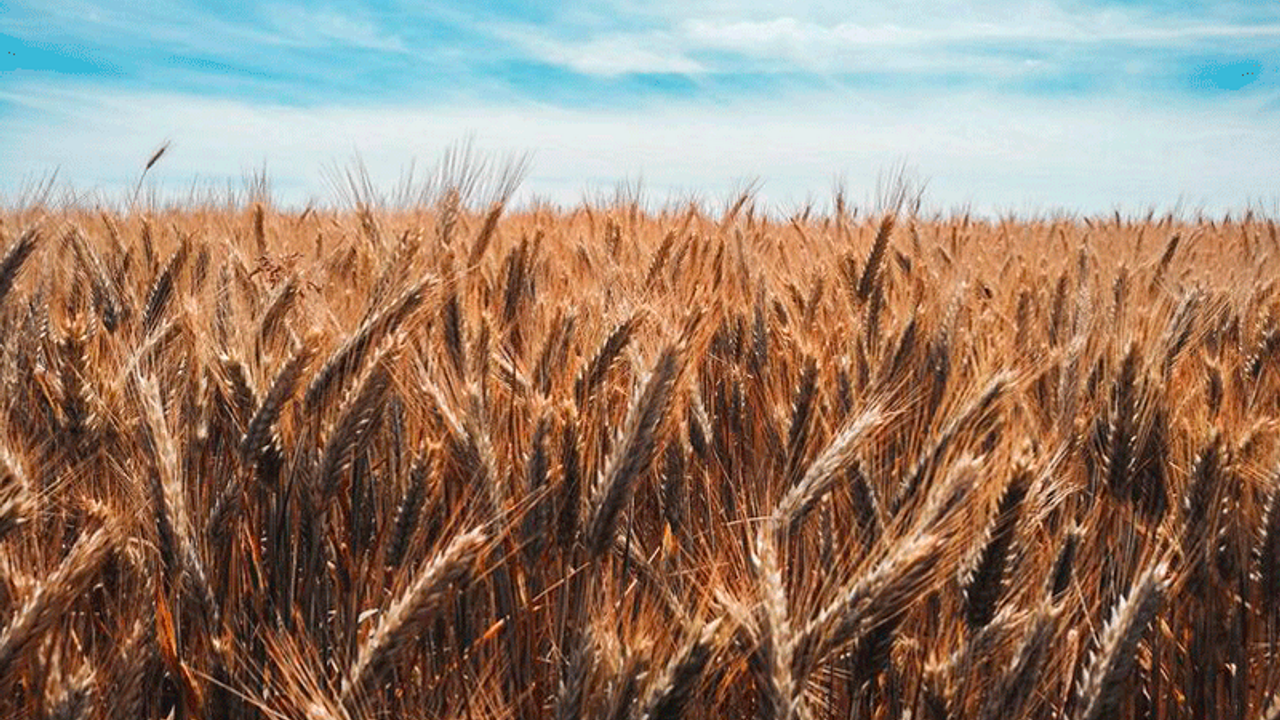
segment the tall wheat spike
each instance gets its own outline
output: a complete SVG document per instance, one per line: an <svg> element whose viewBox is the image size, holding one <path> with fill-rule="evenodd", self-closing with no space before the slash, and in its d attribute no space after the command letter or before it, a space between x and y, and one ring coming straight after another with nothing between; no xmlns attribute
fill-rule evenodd
<svg viewBox="0 0 1280 720"><path fill-rule="evenodd" d="M359 695L372 689L395 660L396 656L407 648L418 631L440 611L450 591L467 583L474 572L474 566L487 540L485 530L476 529L457 536L450 544L417 573L413 581L386 611L375 628L361 645L355 660L344 676L340 692L341 703L349 708L354 707Z"/></svg>

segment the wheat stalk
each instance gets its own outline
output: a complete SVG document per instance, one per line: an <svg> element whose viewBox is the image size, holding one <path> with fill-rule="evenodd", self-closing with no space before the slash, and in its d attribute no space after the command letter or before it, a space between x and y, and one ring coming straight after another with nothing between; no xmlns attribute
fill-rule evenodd
<svg viewBox="0 0 1280 720"><path fill-rule="evenodd" d="M455 537L450 543L416 574L412 582L387 609L372 632L361 644L355 660L344 675L340 691L340 700L343 706L352 708L361 695L373 689L408 646L420 628L439 613L452 589L465 586L472 577L475 564L489 538L483 529L475 529Z"/></svg>

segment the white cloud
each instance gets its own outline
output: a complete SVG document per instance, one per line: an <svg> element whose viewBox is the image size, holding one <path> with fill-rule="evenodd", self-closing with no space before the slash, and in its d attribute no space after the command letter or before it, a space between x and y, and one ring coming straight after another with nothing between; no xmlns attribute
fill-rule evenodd
<svg viewBox="0 0 1280 720"><path fill-rule="evenodd" d="M324 45L335 44L353 47L399 53L407 50L402 38L381 28L371 19L343 12L333 8L313 9L296 5L269 5L264 10L279 34L297 43L307 45Z"/></svg>
<svg viewBox="0 0 1280 720"><path fill-rule="evenodd" d="M892 23L874 25L846 22L830 25L801 21L789 16L763 21L717 21L694 19L681 22L682 35L696 45L754 54L778 47L815 49L826 52L838 47L922 45L939 42L957 43L991 41L1095 43L1122 42L1140 43L1238 39L1280 39L1280 24L1259 25L1139 23L1111 11L1067 17L1051 12L1040 16L1025 17L1008 22L916 23L909 27Z"/></svg>
<svg viewBox="0 0 1280 720"><path fill-rule="evenodd" d="M553 65L567 68L582 74L606 77L640 73L664 73L697 74L706 70L701 64L685 56L672 42L672 38L666 33L616 33L579 41L559 40L533 28L506 26L490 26L490 31L500 38L519 46L534 59Z"/></svg>
<svg viewBox="0 0 1280 720"><path fill-rule="evenodd" d="M990 77L1004 77L1024 71L1026 67L1013 58L1003 58L945 45L939 32L891 24L875 26L847 23L825 26L785 17L766 21L728 21L688 20L679 25L675 44L694 54L713 52L732 55L718 60L715 69L730 72L744 67L774 71L853 72L933 71L982 73Z"/></svg>
<svg viewBox="0 0 1280 720"><path fill-rule="evenodd" d="M895 25L865 26L854 23L842 23L832 26L825 26L810 22L800 21L792 17L780 17L766 21L712 21L700 19L685 21L681 26L682 34L694 43L708 48L727 49L749 53L770 52L779 46L794 50L816 45L823 49L840 44L885 45L919 43L929 38L930 34L920 30L903 28Z"/></svg>
<svg viewBox="0 0 1280 720"><path fill-rule="evenodd" d="M589 74L606 75L653 71L728 73L743 69L742 60L758 63L744 69L793 70L816 72L946 68L977 72L1010 73L1018 65L993 59L989 51L1000 46L1035 47L1053 52L1088 52L1091 47L1109 44L1132 49L1206 47L1232 41L1273 48L1280 39L1280 22L1259 23L1234 20L1228 13L1207 10L1162 16L1143 9L1104 7L1047 0L1014 3L1009 0L906 0L900 3L873 3L856 6L800 0L788 3L780 14L776 3L726 3L719 0L697 0L693 2L646 4L640 7L628 2L613 3L617 19L610 23L595 17L580 28L557 22L550 27L504 26L500 35L517 40L541 60ZM575 17L572 9L564 11L565 17Z"/></svg>
<svg viewBox="0 0 1280 720"><path fill-rule="evenodd" d="M717 199L742 178L761 177L764 199L784 205L827 194L836 175L847 177L855 197L873 187L877 172L903 157L929 179L930 197L942 208L969 202L978 210L1072 208L1103 213L1117 204L1126 208L1169 207L1181 199L1213 209L1239 207L1252 200L1272 200L1280 159L1263 150L1280 145L1280 122L1245 98L1216 102L1211 108L1173 101L1148 105L1116 98L1092 98L1086 104L1042 98L1010 105L1004 97L968 94L884 97L788 97L762 104L719 106L666 104L641 111L577 111L530 105L453 107L284 107L175 95L25 90L0 94L23 107L6 121L7 142L0 150L0 190L11 195L19 178L55 168L79 189L96 186L120 194L130 187L142 162L161 140L173 139L173 147L152 173L168 189L181 194L194 178L236 178L265 162L284 200L297 203L328 194L321 169L359 152L375 180L389 190L411 159L430 164L450 142L473 133L478 146L503 151L534 151L533 169L524 189L564 203L575 203L587 189L639 176L654 195L695 191Z"/></svg>
<svg viewBox="0 0 1280 720"><path fill-rule="evenodd" d="M123 6L86 0L50 0L33 7L21 2L17 7L26 11L10 17L0 17L0 29L30 40L44 41L51 37L71 36L78 42L131 48L162 46L175 51L205 53L216 55L236 51L236 46L251 47L297 44L281 34L264 29L251 22L237 22L211 15L205 10L185 2L128 4Z"/></svg>
<svg viewBox="0 0 1280 720"><path fill-rule="evenodd" d="M1025 28L1046 25L1063 27L1092 26L1099 31L1121 28L1138 31L1148 28L1186 27L1191 28L1233 27L1244 30L1266 17L1268 23L1280 22L1280 8L1252 2L1218 2L1187 6L1176 11L1144 8L1142 4L1103 2L1096 0L907 0L862 2L854 5L836 0L790 0L784 4L763 0L663 0L640 2L629 0L605 0L614 16L642 18L650 25L676 26L685 21L769 23L782 17L794 18L799 23L830 27L852 22L868 27L891 25L929 30L953 27ZM572 7L586 3L581 0L563 0L562 6ZM595 0L588 4L595 8L602 3Z"/></svg>

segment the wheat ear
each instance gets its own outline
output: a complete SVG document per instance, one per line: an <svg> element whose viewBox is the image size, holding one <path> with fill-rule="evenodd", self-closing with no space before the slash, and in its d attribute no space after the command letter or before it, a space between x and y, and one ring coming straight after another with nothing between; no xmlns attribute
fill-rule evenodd
<svg viewBox="0 0 1280 720"><path fill-rule="evenodd" d="M1120 702L1123 686L1135 663L1138 643L1162 604L1167 586L1167 566L1161 563L1144 573L1134 585L1130 594L1115 606L1111 619L1102 631L1097 648L1081 684L1080 710L1076 715L1077 720L1096 720L1114 716Z"/></svg>
<svg viewBox="0 0 1280 720"><path fill-rule="evenodd" d="M102 528L79 540L55 570L43 580L15 612L0 634L0 682L7 677L15 660L21 656L39 640L64 614L68 607L85 593L114 544L114 535L110 529Z"/></svg>
<svg viewBox="0 0 1280 720"><path fill-rule="evenodd" d="M382 617L377 626L361 645L356 658L342 681L340 699L344 706L351 708L360 696L373 689L425 624L436 617L448 598L451 587L469 584L475 564L487 541L487 533L482 529L475 529L457 537L425 567L419 572L411 585L399 596Z"/></svg>
<svg viewBox="0 0 1280 720"><path fill-rule="evenodd" d="M586 545L594 556L602 556L614 539L617 517L630 496L635 480L648 469L654 456L658 432L662 423L666 417L679 369L679 352L673 348L668 348L661 355L639 394L629 407L623 438L609 459L601 481L592 499L590 519L586 527Z"/></svg>

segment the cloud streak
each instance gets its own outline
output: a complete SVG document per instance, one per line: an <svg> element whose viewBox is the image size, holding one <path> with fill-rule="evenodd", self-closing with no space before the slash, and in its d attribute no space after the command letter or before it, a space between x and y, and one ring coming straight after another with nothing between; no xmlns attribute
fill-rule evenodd
<svg viewBox="0 0 1280 720"><path fill-rule="evenodd" d="M1223 42L1232 42L1236 50L1280 47L1280 23L1254 24L1210 22L1169 22L1108 11L1071 15L1049 5L1041 15L1015 21L1016 11L1001 19L937 23L847 22L825 24L788 15L761 20L719 19L692 17L673 21L668 27L566 40L532 27L504 28L503 34L521 39L526 49L541 60L588 74L616 75L620 72L681 72L693 74L730 73L742 70L744 60L775 71L846 72L865 70L944 68L991 72L1017 68L1016 63L1003 67L990 62L993 55L1031 55L1086 56L1103 48L1112 50L1185 52L1219 48ZM629 66L624 58L652 54L637 48L663 48L662 58L672 58L670 68L651 61ZM583 57L620 57L610 63L581 62Z"/></svg>
<svg viewBox="0 0 1280 720"><path fill-rule="evenodd" d="M503 25L490 27L490 31L500 40L514 43L533 58L546 63L567 68L577 73L606 77L634 74L672 73L677 74L703 74L708 68L683 54L665 33L646 33L616 34L579 41L568 41L555 39L530 28Z"/></svg>

